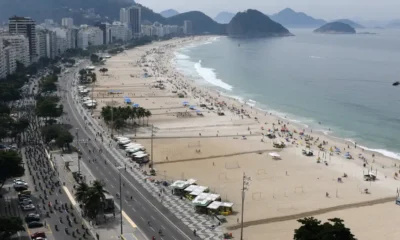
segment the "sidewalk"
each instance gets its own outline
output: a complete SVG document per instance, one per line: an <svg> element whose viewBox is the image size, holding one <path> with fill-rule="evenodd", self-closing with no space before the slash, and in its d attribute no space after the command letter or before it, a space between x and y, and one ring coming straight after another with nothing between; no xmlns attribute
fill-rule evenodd
<svg viewBox="0 0 400 240"><path fill-rule="evenodd" d="M103 220L96 225L90 222L89 223L91 230L96 234L94 235L99 236L99 240L108 239L120 239L120 230L121 222L120 207L116 201L115 217L111 214L106 214L105 221ZM77 186L78 185L74 179L72 175L71 171L65 168L65 162L69 162L70 166L78 167L78 153L60 155L60 154L53 153L53 160L55 163L55 165L60 173L60 178L62 182L65 182L65 186L70 193L70 198L74 197L74 185ZM133 221L123 212L123 222L122 222L124 234L133 234L137 240L144 240L148 239L141 233ZM89 184L96 180L86 165L82 160L81 165L80 171L82 175L85 182ZM76 208L81 212L81 209L79 208L79 204L76 204Z"/></svg>

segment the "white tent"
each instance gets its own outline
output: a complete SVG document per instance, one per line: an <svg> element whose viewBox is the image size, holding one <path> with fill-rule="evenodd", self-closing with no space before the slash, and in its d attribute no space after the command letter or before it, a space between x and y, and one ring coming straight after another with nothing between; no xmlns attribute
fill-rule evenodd
<svg viewBox="0 0 400 240"><path fill-rule="evenodd" d="M269 155L274 159L280 159L281 157L278 153L274 152L269 153Z"/></svg>

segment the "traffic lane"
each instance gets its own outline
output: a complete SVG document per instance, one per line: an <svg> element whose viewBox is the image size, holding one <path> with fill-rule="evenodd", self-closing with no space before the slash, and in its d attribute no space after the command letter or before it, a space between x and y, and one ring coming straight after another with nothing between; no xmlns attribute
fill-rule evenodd
<svg viewBox="0 0 400 240"><path fill-rule="evenodd" d="M171 218L176 218L175 220L177 220L175 222L181 223L179 227L179 229L182 229L181 228L185 231L186 235L191 233L191 230L187 229L187 227L177 219L171 212L158 202L156 201L152 195L132 178L133 181L129 181L137 186L134 187L137 187L142 188L140 192L145 195L147 195L146 198L153 200L152 203L158 205L158 207L162 209L164 214L168 214L170 219ZM77 114L81 114L76 110L78 109L71 107L70 100L70 95L68 95L67 99L69 107L70 110ZM83 120L79 119L74 116L74 121L76 121L77 125L85 125L84 123L82 124ZM104 152L108 155L108 159L104 159L106 160L111 159L115 159L106 151ZM176 224L171 224L172 229L176 230L178 227ZM87 136L89 135L85 132L87 131L81 131ZM97 146L95 147L99 147L96 142L96 145L92 145L92 147ZM183 235L178 231L177 231L178 235ZM169 225L169 221L166 221L167 225ZM92 134L90 130L88 134ZM113 161L114 165L117 161ZM151 205L148 209L152 209ZM155 212L153 213L157 213L158 216L159 214L160 213ZM127 176L131 177L129 174ZM103 149L103 146L99 146L102 147Z"/></svg>
<svg viewBox="0 0 400 240"><path fill-rule="evenodd" d="M124 182L122 201L123 201L123 211L130 216L141 230L145 232L147 236L158 236L158 230L162 229L164 235L163 239L181 239L178 234L173 232L168 228L166 227L164 222L159 219L157 214L152 207L145 206L142 201L138 201L138 197L135 193L134 189L130 188L128 183ZM95 176L96 179L102 179L106 183L106 187L110 194L114 196L118 193L119 195L119 179L118 172L110 171L109 163L104 165L104 161L97 160L97 163L92 163L94 162L88 163L87 157L83 157L82 159L85 163L94 166L90 169L96 170L94 172L90 172ZM120 199L115 199L116 203L120 205ZM87 154L88 153L86 149L83 149L83 152ZM130 196L135 197L131 202ZM148 216L147 219L142 216ZM148 221L150 221L150 226L148 225ZM126 207L127 204L130 207ZM125 170L121 170L122 172Z"/></svg>
<svg viewBox="0 0 400 240"><path fill-rule="evenodd" d="M174 219L173 220L174 224L170 224L167 220L163 226L167 225L171 225L172 229L174 229L178 228L182 231L184 231L187 236L191 236L188 234L192 234L191 230L186 227L182 222L167 209L156 200L154 198L150 193L139 184L136 181L136 180L131 177L130 174L124 174L125 178L127 176L131 178L130 182L136 185L136 187L143 188L140 192L145 195L147 195L146 198L151 201L153 205L157 205L158 207L164 215L168 215L169 216L164 218ZM100 142L92 141L88 145L93 149L104 148L104 146L100 145ZM109 154L108 151L103 151L103 154L105 154L109 156L105 156L107 160L112 159L113 161L112 160L113 165L120 165L114 159L114 157ZM75 119L73 120L77 122L76 124L81 124ZM182 234L177 231L177 235L181 235ZM86 131L82 131L86 136ZM84 123L81 125L85 125ZM88 157L91 158L92 156ZM152 208L151 205L150 208Z"/></svg>

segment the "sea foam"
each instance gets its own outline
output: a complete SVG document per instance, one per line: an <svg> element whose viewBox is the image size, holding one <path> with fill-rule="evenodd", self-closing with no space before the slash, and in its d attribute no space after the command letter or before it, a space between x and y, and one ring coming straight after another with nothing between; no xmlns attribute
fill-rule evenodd
<svg viewBox="0 0 400 240"><path fill-rule="evenodd" d="M230 91L234 88L230 85L224 82L220 79L218 79L214 70L215 69L210 68L206 68L201 66L202 61L200 59L199 62L195 63L194 66L198 74L207 82L224 89Z"/></svg>

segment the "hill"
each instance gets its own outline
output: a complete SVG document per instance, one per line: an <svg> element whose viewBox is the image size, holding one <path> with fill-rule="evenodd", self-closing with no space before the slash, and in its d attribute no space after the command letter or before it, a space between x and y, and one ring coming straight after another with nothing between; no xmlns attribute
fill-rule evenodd
<svg viewBox="0 0 400 240"><path fill-rule="evenodd" d="M274 21L279 23L286 27L319 27L327 23L325 22L327 21L320 19L316 19L302 12L296 12L289 8L287 8L277 13L270 16L270 18Z"/></svg>
<svg viewBox="0 0 400 240"><path fill-rule="evenodd" d="M161 12L160 11L160 15L164 17L164 18L168 18L179 14L180 13L173 9L167 9L169 10L165 10Z"/></svg>
<svg viewBox="0 0 400 240"><path fill-rule="evenodd" d="M228 24L232 19L235 15L234 13L228 12L221 12L219 13L218 13L216 17L214 19L217 23L224 24Z"/></svg>
<svg viewBox="0 0 400 240"><path fill-rule="evenodd" d="M340 19L333 21L335 22L339 22L347 24L351 26L352 28L359 29L365 28L365 27L351 20L347 19Z"/></svg>
<svg viewBox="0 0 400 240"><path fill-rule="evenodd" d="M349 25L341 22L331 22L333 23L328 23L319 28L313 31L316 33L338 34L352 34L356 33L355 29Z"/></svg>
<svg viewBox="0 0 400 240"><path fill-rule="evenodd" d="M244 12L240 12L235 15L231 21L228 26L228 32L229 36L234 37L256 37L279 36L291 36L292 34L284 27L280 24L273 21L266 15L256 10L250 9Z"/></svg>
<svg viewBox="0 0 400 240"><path fill-rule="evenodd" d="M224 34L226 33L226 29L225 25L217 23L212 19L203 13L198 11L192 11L190 12L182 13L166 19L166 23L172 25L177 25L181 26L183 25L185 20L189 20L192 21L192 26L193 34L201 34L205 33L220 34Z"/></svg>

